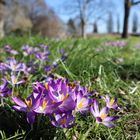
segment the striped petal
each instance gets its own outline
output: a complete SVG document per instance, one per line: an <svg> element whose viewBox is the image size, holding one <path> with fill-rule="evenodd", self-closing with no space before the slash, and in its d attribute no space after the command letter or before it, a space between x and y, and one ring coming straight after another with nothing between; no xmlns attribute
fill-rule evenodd
<svg viewBox="0 0 140 140"><path fill-rule="evenodd" d="M111 116L109 117L104 118L104 120L102 121L107 122L111 122L116 120L120 118L117 116Z"/></svg>
<svg viewBox="0 0 140 140"><path fill-rule="evenodd" d="M35 113L33 112L28 112L27 115L27 121L29 124L33 124L35 120Z"/></svg>
<svg viewBox="0 0 140 140"><path fill-rule="evenodd" d="M22 100L16 97L13 97L12 99L18 106L26 108L27 106Z"/></svg>
<svg viewBox="0 0 140 140"><path fill-rule="evenodd" d="M116 125L112 124L106 122L102 122L102 124L103 124L109 128L114 128L115 126Z"/></svg>
<svg viewBox="0 0 140 140"><path fill-rule="evenodd" d="M23 107L17 106L13 106L13 109L19 111L26 112L27 110L28 109Z"/></svg>
<svg viewBox="0 0 140 140"><path fill-rule="evenodd" d="M99 108L98 101L96 99L92 102L94 102L94 106L93 107L96 114L99 114Z"/></svg>
<svg viewBox="0 0 140 140"><path fill-rule="evenodd" d="M109 112L109 108L108 107L104 107L100 112L100 116L104 114L108 114Z"/></svg>

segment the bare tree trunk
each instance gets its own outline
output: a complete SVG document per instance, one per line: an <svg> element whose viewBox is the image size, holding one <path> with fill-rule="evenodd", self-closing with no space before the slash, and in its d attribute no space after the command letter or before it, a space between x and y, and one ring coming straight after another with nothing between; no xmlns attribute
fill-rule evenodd
<svg viewBox="0 0 140 140"><path fill-rule="evenodd" d="M3 38L4 36L4 14L5 10L4 6L5 4L3 0L0 0L0 38Z"/></svg>
<svg viewBox="0 0 140 140"><path fill-rule="evenodd" d="M93 25L93 33L97 34L98 32L98 28L96 20Z"/></svg>
<svg viewBox="0 0 140 140"><path fill-rule="evenodd" d="M86 27L84 19L81 19L81 36L84 38L86 38L85 25Z"/></svg>
<svg viewBox="0 0 140 140"><path fill-rule="evenodd" d="M128 36L128 23L130 11L130 5L131 7L130 2L130 0L125 0L124 7L124 20L123 29L122 38L127 38Z"/></svg>
<svg viewBox="0 0 140 140"><path fill-rule="evenodd" d="M2 19L0 19L0 39L4 37L4 20Z"/></svg>
<svg viewBox="0 0 140 140"><path fill-rule="evenodd" d="M117 16L117 32L119 35L120 31L120 18L118 14Z"/></svg>

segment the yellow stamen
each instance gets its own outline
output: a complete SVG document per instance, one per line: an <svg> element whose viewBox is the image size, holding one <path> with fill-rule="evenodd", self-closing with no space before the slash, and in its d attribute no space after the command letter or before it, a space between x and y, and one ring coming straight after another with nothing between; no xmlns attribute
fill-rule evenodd
<svg viewBox="0 0 140 140"><path fill-rule="evenodd" d="M17 79L16 77L13 81L13 84L16 84L17 83Z"/></svg>
<svg viewBox="0 0 140 140"><path fill-rule="evenodd" d="M46 89L48 90L48 83L46 83L44 84Z"/></svg>
<svg viewBox="0 0 140 140"><path fill-rule="evenodd" d="M76 84L71 82L67 85L70 86L71 88L75 88Z"/></svg>
<svg viewBox="0 0 140 140"><path fill-rule="evenodd" d="M45 109L47 107L48 101L46 101L44 100L42 104L42 108Z"/></svg>
<svg viewBox="0 0 140 140"><path fill-rule="evenodd" d="M16 70L16 65L12 65L12 69L15 70Z"/></svg>
<svg viewBox="0 0 140 140"><path fill-rule="evenodd" d="M65 118L61 120L60 123L62 125L66 124L66 118Z"/></svg>
<svg viewBox="0 0 140 140"><path fill-rule="evenodd" d="M31 98L28 100L25 99L26 106L27 105L30 109L32 106L32 99Z"/></svg>
<svg viewBox="0 0 140 140"><path fill-rule="evenodd" d="M53 99L52 104L55 104L55 101Z"/></svg>
<svg viewBox="0 0 140 140"><path fill-rule="evenodd" d="M112 98L109 104L111 106L114 104L115 100L113 99Z"/></svg>
<svg viewBox="0 0 140 140"><path fill-rule="evenodd" d="M61 100L62 98L62 101L65 101L69 96L68 92L66 95L67 96L62 96Z"/></svg>
<svg viewBox="0 0 140 140"><path fill-rule="evenodd" d="M108 114L103 114L99 117L102 119L106 118Z"/></svg>
<svg viewBox="0 0 140 140"><path fill-rule="evenodd" d="M83 108L84 106L83 102L84 104L84 100L83 98L79 104L78 103L78 108Z"/></svg>

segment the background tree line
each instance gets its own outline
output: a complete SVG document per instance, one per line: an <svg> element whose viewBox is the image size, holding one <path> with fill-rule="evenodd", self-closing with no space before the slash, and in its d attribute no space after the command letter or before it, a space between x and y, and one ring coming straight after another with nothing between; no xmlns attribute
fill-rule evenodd
<svg viewBox="0 0 140 140"><path fill-rule="evenodd" d="M0 0L0 37L11 34L18 34L23 35L21 34L28 33L39 34L43 36L53 37L58 38L56 37L75 36L81 36L85 38L89 33L87 31L89 27L92 28L90 32L91 35L99 33L100 26L100 22L105 23L106 25L106 32L110 34L113 33L121 33L121 26L120 13L114 13L114 8L116 8L114 1L102 0L71 0L64 3L61 8L61 11L69 16L69 15L73 15L65 24L59 17L53 9L47 4L45 0L27 0L29 1L21 0ZM139 0L119 0L123 4L124 12L123 23L122 38L128 38L129 18L132 7L136 7L140 2ZM137 12L135 12L132 19L132 29L131 29L134 34L138 33L139 21ZM115 26L115 31L114 29Z"/></svg>

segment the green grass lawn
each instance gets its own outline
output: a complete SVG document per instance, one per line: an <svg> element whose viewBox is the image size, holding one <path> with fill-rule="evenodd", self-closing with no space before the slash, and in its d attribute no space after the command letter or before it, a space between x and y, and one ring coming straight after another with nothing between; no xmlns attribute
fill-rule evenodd
<svg viewBox="0 0 140 140"><path fill-rule="evenodd" d="M25 126L25 122L21 122L20 128L14 128L14 132L9 132L16 120L11 119L16 115L9 107L5 106L5 111L1 108L0 117L1 115L0 121L6 121L7 125L4 129L0 131L1 139L5 139L9 140L14 139L23 139L28 136L30 138L36 135L35 139L39 139L41 137L46 137L46 139L56 139L63 140L67 139L72 140L79 140L83 139L88 140L127 140L140 140L140 48L134 47L139 44L140 47L140 38L136 37L131 37L126 40L127 44L125 47L119 47L105 46L103 42L109 41L122 40L118 37L108 36L101 36L97 37L93 37L88 39L77 39L55 40L37 37L7 37L0 41L0 49L7 44L11 45L15 49L21 51L20 47L25 44L28 44L34 47L40 44L47 44L51 53L50 58L52 61L60 57L59 50L63 47L68 55L67 60L59 62L59 66L55 69L53 73L60 76L68 78L71 81L80 81L81 85L86 86L90 88L90 90L96 90L96 95L98 99L100 96L108 94L112 97L117 97L122 110L116 114L120 116L120 118L117 122L117 127L110 129L102 125L96 127L95 122L90 114L77 115L76 121L77 125L71 129L67 129L55 128L49 124L46 119L46 124L40 124L40 128L34 131L30 130L30 126ZM21 88L20 92L22 96L26 96L30 93L31 82L35 82L37 80L41 80L44 75L40 72L35 77L31 77L30 81L26 86ZM0 61L2 61L7 57L10 55L3 52L0 52ZM22 60L21 56L17 56L17 60ZM8 98L5 102L10 102ZM21 119L17 117L20 120Z"/></svg>

